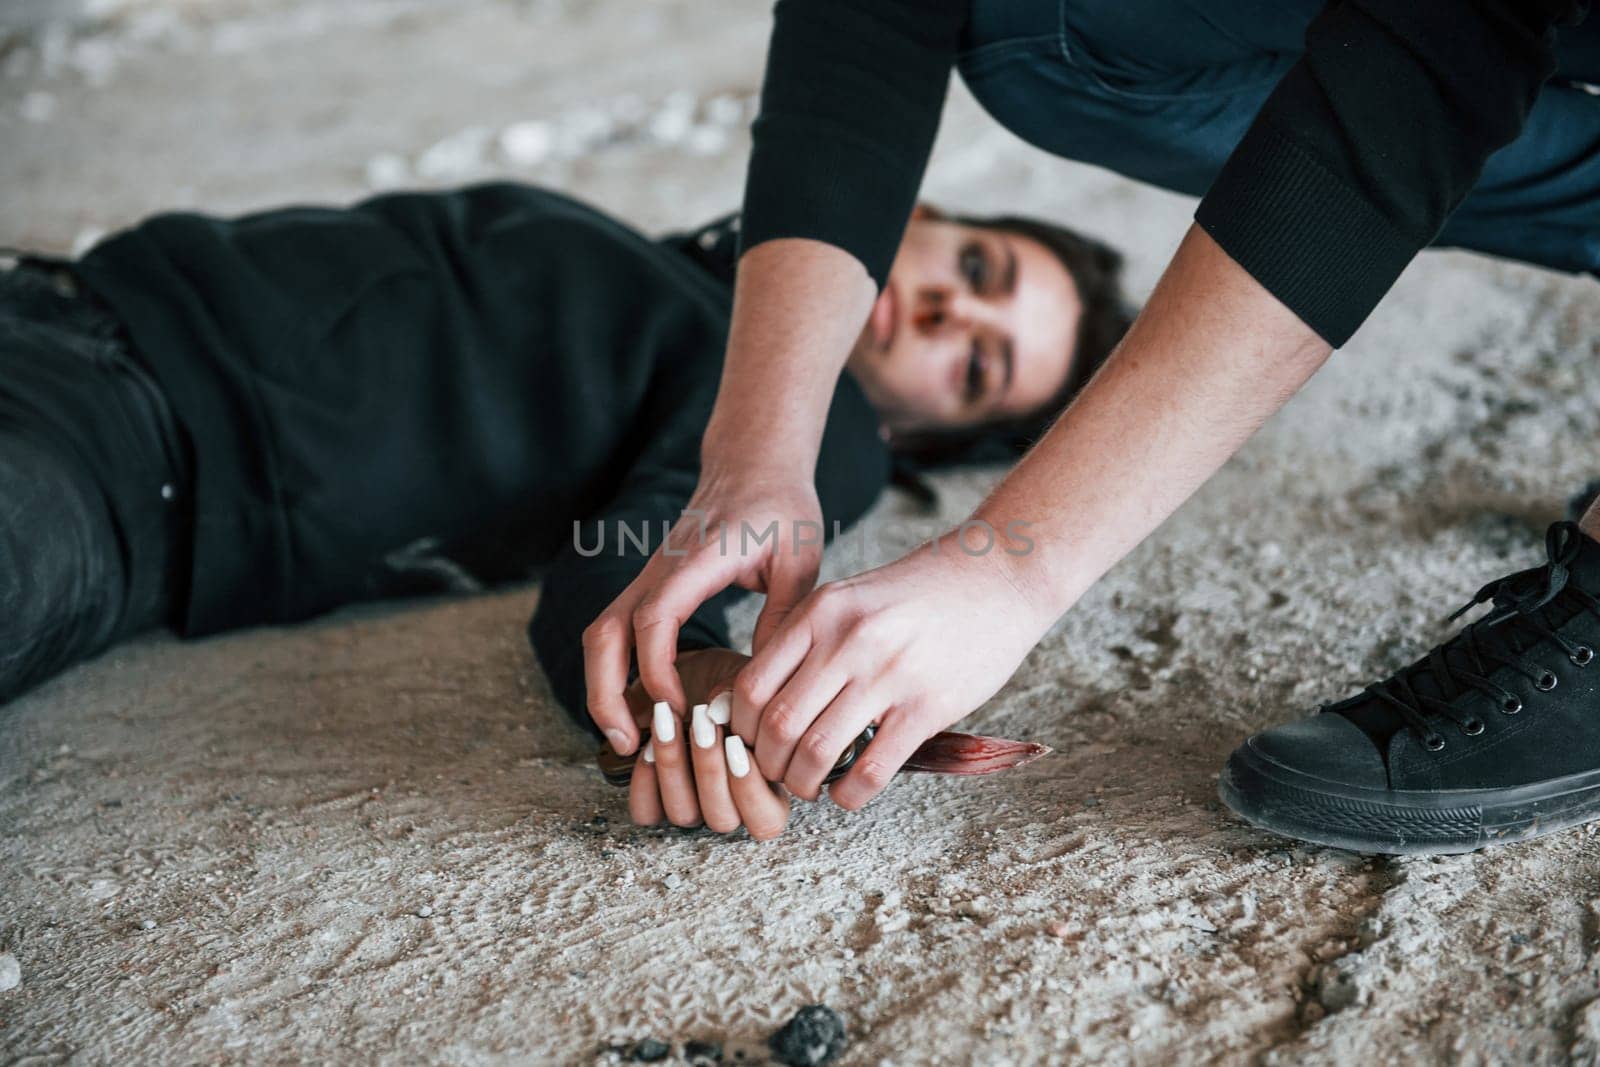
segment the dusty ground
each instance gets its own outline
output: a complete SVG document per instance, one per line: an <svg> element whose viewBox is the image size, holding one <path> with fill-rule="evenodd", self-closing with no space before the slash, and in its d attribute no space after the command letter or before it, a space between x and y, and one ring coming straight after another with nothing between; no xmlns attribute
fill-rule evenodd
<svg viewBox="0 0 1600 1067"><path fill-rule="evenodd" d="M1248 830L1217 809L1214 772L1237 740L1408 659L1444 632L1434 623L1489 576L1536 561L1538 531L1598 466L1600 299L1593 285L1456 252L1419 259L1362 334L1232 464L1058 626L972 726L1042 739L1059 753L1013 776L973 782L905 780L862 815L804 806L776 844L629 828L621 798L591 770L589 742L553 707L521 634L538 590L348 613L310 626L257 631L192 645L154 637L85 665L0 713L0 949L20 962L21 986L0 994L0 1062L590 1062L601 1043L645 1036L755 1043L803 1003L820 999L844 1013L856 1041L847 1062L1595 1062L1600 1052L1600 849L1584 830L1489 854L1397 863L1293 845ZM509 175L572 190L650 229L693 222L736 205L768 6L722 0L351 0L11 1L0 41L0 243L66 250L155 209L187 205L228 211L298 199L348 201L375 187ZM958 86L929 181L933 197L969 209L1025 205L1123 244L1144 292L1187 221L1192 203L1041 156L986 121ZM961 518L994 473L944 479L944 518ZM835 553L833 574L872 562Z"/></svg>

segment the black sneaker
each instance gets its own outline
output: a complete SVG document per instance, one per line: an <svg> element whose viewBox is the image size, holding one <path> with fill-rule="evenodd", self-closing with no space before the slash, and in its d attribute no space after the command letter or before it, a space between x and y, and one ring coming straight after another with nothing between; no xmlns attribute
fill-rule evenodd
<svg viewBox="0 0 1600 1067"><path fill-rule="evenodd" d="M1547 563L1488 584L1454 616L1488 600L1494 608L1416 663L1348 700L1323 707L1320 714L1252 736L1231 755L1219 779L1220 798L1240 817L1259 828L1311 842L1367 852L1414 855L1464 852L1494 844L1525 840L1600 817L1600 546L1570 522L1559 522L1546 532Z"/></svg>

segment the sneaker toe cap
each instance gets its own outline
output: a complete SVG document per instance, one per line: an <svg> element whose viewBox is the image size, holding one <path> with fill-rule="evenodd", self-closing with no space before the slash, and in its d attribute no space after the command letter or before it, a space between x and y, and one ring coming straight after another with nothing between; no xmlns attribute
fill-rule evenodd
<svg viewBox="0 0 1600 1067"><path fill-rule="evenodd" d="M1387 767L1382 753L1370 737L1346 717L1335 713L1324 713L1276 727L1248 739L1245 744L1259 757L1298 773L1338 783L1375 789L1387 789L1389 785Z"/></svg>

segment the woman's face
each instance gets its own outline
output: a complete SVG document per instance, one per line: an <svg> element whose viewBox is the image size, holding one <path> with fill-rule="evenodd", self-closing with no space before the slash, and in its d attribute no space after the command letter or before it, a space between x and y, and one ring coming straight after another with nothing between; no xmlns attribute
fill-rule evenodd
<svg viewBox="0 0 1600 1067"><path fill-rule="evenodd" d="M920 207L913 215L884 287L846 364L891 431L968 426L1035 412L1059 392L1071 369L1081 305L1075 282L1058 257L1033 238L934 218Z"/></svg>

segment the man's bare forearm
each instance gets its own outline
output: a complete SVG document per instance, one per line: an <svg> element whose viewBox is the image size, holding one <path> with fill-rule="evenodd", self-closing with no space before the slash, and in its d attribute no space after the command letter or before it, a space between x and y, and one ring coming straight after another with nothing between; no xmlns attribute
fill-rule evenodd
<svg viewBox="0 0 1600 1067"><path fill-rule="evenodd" d="M839 376L876 297L875 287L859 260L834 246L808 239L785 239L763 242L740 259L727 353L714 412L703 440L702 463L710 475L764 472L811 481L828 408Z"/></svg>
<svg viewBox="0 0 1600 1067"><path fill-rule="evenodd" d="M1225 462L1325 361L1331 348L1229 258L1202 229L1192 226L1145 308L1114 355L1051 430L992 493L975 515L998 530L1019 519L1034 545L1029 553L1005 558L1018 588L1046 618L1061 615L1107 570L1154 529Z"/></svg>

